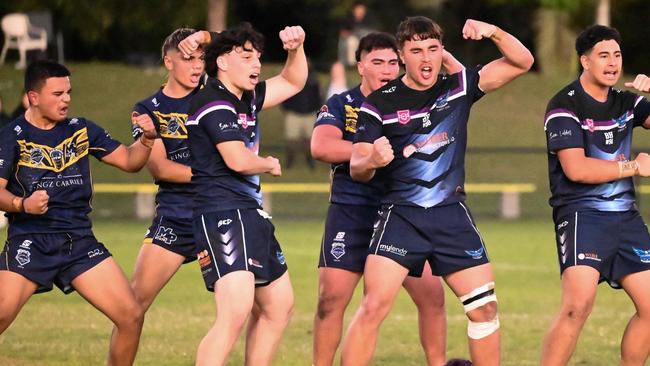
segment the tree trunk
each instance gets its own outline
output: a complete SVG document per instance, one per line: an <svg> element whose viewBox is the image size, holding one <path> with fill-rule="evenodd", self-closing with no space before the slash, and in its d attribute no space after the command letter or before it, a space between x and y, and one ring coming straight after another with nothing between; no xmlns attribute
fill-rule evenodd
<svg viewBox="0 0 650 366"><path fill-rule="evenodd" d="M225 30L226 28L227 4L228 0L208 0L208 23L207 27L209 31L215 32L219 32Z"/></svg>
<svg viewBox="0 0 650 366"><path fill-rule="evenodd" d="M610 0L599 0L596 12L596 24L607 26L610 26Z"/></svg>
<svg viewBox="0 0 650 366"><path fill-rule="evenodd" d="M577 57L574 50L575 33L569 28L569 16L568 12L562 10L547 8L541 8L537 10L535 27L537 31L536 42L536 62L542 74L547 75L555 75L564 76L574 74L577 70Z"/></svg>

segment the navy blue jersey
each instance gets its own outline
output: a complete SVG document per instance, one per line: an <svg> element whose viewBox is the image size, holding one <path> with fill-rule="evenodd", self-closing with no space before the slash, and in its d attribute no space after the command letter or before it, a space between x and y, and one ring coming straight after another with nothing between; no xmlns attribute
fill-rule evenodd
<svg viewBox="0 0 650 366"><path fill-rule="evenodd" d="M189 101L199 90L200 86L183 98L174 98L167 96L160 90L153 95L137 103L133 109L133 113L140 114L148 114L153 122L166 150L167 159L183 165L190 166L190 152L187 140L188 136L187 129L185 125L188 117ZM156 197L157 215L185 218L192 218L193 196L194 192L191 183L176 183L158 180L154 181L159 187ZM139 138L144 131L138 126L134 124L132 130L134 139Z"/></svg>
<svg viewBox="0 0 650 366"><path fill-rule="evenodd" d="M376 178L367 183L361 183L351 180L349 162L331 164L331 183L330 202L335 203L355 205L379 205L382 186L380 180ZM357 118L360 107L366 98L361 92L359 86L342 93L332 96L318 113L315 126L324 125L331 125L337 127L343 134L343 139L347 141L354 141L354 136L357 130Z"/></svg>
<svg viewBox="0 0 650 366"><path fill-rule="evenodd" d="M31 124L22 116L3 128L0 134L0 176L8 181L6 189L18 197L27 197L37 190L46 190L49 196L48 211L43 215L31 215L23 213L8 213L9 221L8 237L24 234L58 233L65 232L83 235L91 234L91 223L87 215L91 212L92 184L90 169L89 154L100 160L121 145L99 126L83 118L66 119L58 123L51 130L42 130Z"/></svg>
<svg viewBox="0 0 650 366"><path fill-rule="evenodd" d="M254 91L244 92L241 99L230 93L220 81L214 78L210 78L205 88L199 91L192 100L188 120L189 144L191 153L192 181L195 189L194 208L194 216L215 211L244 208L257 208L261 206L262 199L258 175L242 175L230 169L215 146L220 143L230 141L241 141L257 155L259 151L259 130L257 120L257 112L262 108L266 90L266 82L259 82Z"/></svg>
<svg viewBox="0 0 650 366"><path fill-rule="evenodd" d="M385 192L381 203L426 207L439 206L464 201L465 197L464 184L465 173L464 165L467 137L467 126L471 106L485 94L478 88L479 74L478 69L465 69L459 73L451 75L440 75L435 85L423 92L409 88L402 82L401 77L390 82L370 95L360 109L357 132L355 136L355 142L372 143L381 136L387 137L395 153L395 159L385 167L377 170L376 174L381 179L385 179Z"/></svg>
<svg viewBox="0 0 650 366"><path fill-rule="evenodd" d="M584 184L573 182L565 175L557 155L557 151L569 148L582 148L585 152L585 156L610 161L623 161L631 159L632 128L642 125L650 113L650 103L643 97L630 92L611 88L606 102L598 102L585 92L578 79L553 96L547 107L544 127L547 140L550 188L552 194L550 203L558 215L581 209L593 209L603 211L624 211L633 209L635 196L632 177L601 184Z"/></svg>

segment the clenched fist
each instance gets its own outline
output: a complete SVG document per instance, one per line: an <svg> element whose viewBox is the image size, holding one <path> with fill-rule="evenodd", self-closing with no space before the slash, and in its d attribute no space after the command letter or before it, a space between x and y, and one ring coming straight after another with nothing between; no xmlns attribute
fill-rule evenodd
<svg viewBox="0 0 650 366"><path fill-rule="evenodd" d="M157 137L157 133L153 122L148 114L140 114L133 112L131 116L132 124L138 125L143 131L143 136L148 139L152 140Z"/></svg>
<svg viewBox="0 0 650 366"><path fill-rule="evenodd" d="M635 159L637 163L639 168L638 170L638 174L643 177L647 177L650 176L650 155L646 153L639 153Z"/></svg>
<svg viewBox="0 0 650 366"><path fill-rule="evenodd" d="M203 31L198 31L183 39L178 45L178 50L182 53L184 57L188 57L195 51L203 44L209 42L210 38L209 32Z"/></svg>
<svg viewBox="0 0 650 366"><path fill-rule="evenodd" d="M305 33L301 26L286 26L283 30L279 32L279 36L283 44L283 48L288 51L295 50L299 48L304 43L305 39Z"/></svg>
<svg viewBox="0 0 650 366"><path fill-rule="evenodd" d="M647 76L643 74L638 74L633 82L625 82L625 86L631 88L633 88L639 91L647 93L650 92L650 77Z"/></svg>
<svg viewBox="0 0 650 366"><path fill-rule="evenodd" d="M393 149L388 139L384 135L373 142L373 148L371 158L374 164L374 168L380 168L385 166L389 164L394 158L394 154Z"/></svg>
<svg viewBox="0 0 650 366"><path fill-rule="evenodd" d="M492 37L496 33L497 29L495 25L471 19L467 19L467 20L462 30L463 39L479 40Z"/></svg>
<svg viewBox="0 0 650 366"><path fill-rule="evenodd" d="M36 190L28 197L23 200L23 208L25 213L36 215L41 215L46 213L48 209L49 196L46 190Z"/></svg>
<svg viewBox="0 0 650 366"><path fill-rule="evenodd" d="M281 167L279 159L276 158L271 156L267 156L265 160L269 161L273 167L267 172L273 176L281 176L282 172L281 171Z"/></svg>

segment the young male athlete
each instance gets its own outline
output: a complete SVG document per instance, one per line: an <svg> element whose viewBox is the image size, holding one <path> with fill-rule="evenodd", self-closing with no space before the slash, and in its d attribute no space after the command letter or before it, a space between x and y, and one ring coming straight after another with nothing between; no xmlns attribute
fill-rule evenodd
<svg viewBox="0 0 650 366"><path fill-rule="evenodd" d="M495 90L528 70L534 61L532 55L516 38L493 25L468 19L463 29L463 37L474 40L491 39L504 56L478 69L466 69L449 76L439 76L443 57L442 29L430 19L423 17L411 17L403 21L398 29L399 54L406 68L405 75L388 83L371 94L361 106L350 165L352 179L368 182L375 174L383 180L385 187L379 221L372 239L364 271L365 295L348 331L343 349L342 360L344 365L364 365L370 362L375 346L380 324L387 315L406 275L420 276L427 260L434 274L442 276L461 301L469 319L468 332L471 358L476 365L498 365L500 359L497 309L492 270L482 240L464 201L464 157L470 107L486 93Z"/></svg>
<svg viewBox="0 0 650 366"><path fill-rule="evenodd" d="M360 85L330 98L318 114L311 140L311 150L314 158L332 164L331 172L332 182L329 208L321 248L319 267L319 300L314 322L313 365L331 365L341 338L344 314L346 308L362 275L375 220L380 203L382 181L374 179L367 183L354 182L349 176L349 162L359 109L369 94L397 77L399 72L398 47L394 36L386 33L372 33L362 38L356 51L357 69L361 78ZM439 278L428 273L420 278L406 277L404 285L418 308L421 341L429 365L442 365L445 360L446 334L446 321L444 305L444 292ZM463 66L445 51L442 65L448 73L460 72Z"/></svg>
<svg viewBox="0 0 650 366"><path fill-rule="evenodd" d="M204 69L203 52L200 47L186 56L177 48L180 42L197 31L187 28L179 28L170 34L165 40L162 47L162 60L169 74L166 83L153 95L137 103L132 112L133 117L151 121L156 128L158 135L154 143L147 167L159 188L156 197L156 214L145 236L144 243L137 258L131 286L139 303L146 312L157 295L182 264L195 260L198 254L192 232L192 222L193 190L190 183L191 179L190 154L187 142L187 129L185 125L188 116L189 102L199 89ZM139 125L133 124L132 129L134 139L139 139L144 131Z"/></svg>
<svg viewBox="0 0 650 366"><path fill-rule="evenodd" d="M0 209L9 213L8 238L0 258L0 334L8 327L32 294L50 291L54 284L65 293L75 291L115 323L108 360L109 365L132 365L136 352L143 319L143 313L130 288L124 273L113 259L107 248L94 237L88 215L91 211L92 187L89 156L93 156L103 162L128 172L138 171L147 162L156 133L151 121L133 118L143 131L141 137L127 148L115 140L104 130L85 118L68 118L68 108L71 101L70 71L62 65L51 61L37 61L27 68L25 76L25 90L29 99L29 106L25 113L5 127L0 134Z"/></svg>
<svg viewBox="0 0 650 366"><path fill-rule="evenodd" d="M195 187L194 235L200 248L199 260L207 288L214 290L218 315L213 326L201 342L197 354L197 365L220 365L224 364L244 324L254 308L247 332L246 365L269 365L292 312L293 294L282 249L274 236L274 228L270 221L270 216L261 209L260 172L277 176L281 174L279 160L271 156L259 157L259 129L257 115L260 110L275 106L301 90L307 78L307 63L303 48L305 33L300 26L287 27L279 33L288 55L286 63L280 74L264 82L259 81L261 65L259 60L263 45L263 37L247 23L223 32L205 48L206 71L210 77L206 86L192 99L188 122L192 172L192 181Z"/></svg>
<svg viewBox="0 0 650 366"><path fill-rule="evenodd" d="M597 25L585 29L576 40L576 49L583 70L579 78L558 92L548 104L544 125L547 141L551 197L562 286L561 308L550 328L544 342L541 365L567 365L575 348L579 334L592 309L599 282L606 281L614 288L623 288L635 305L636 313L628 323L621 342L621 366L644 365L650 352L650 235L635 205L635 194L632 176L650 176L650 156L643 152L631 161L632 131L636 127L650 128L650 102L643 96L613 88L622 74L621 36L614 28ZM650 92L650 78L639 74L635 80L624 85L646 93Z"/></svg>

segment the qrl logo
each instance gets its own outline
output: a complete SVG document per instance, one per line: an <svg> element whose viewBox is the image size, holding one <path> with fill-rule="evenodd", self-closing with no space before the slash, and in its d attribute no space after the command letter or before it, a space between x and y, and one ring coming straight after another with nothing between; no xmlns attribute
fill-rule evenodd
<svg viewBox="0 0 650 366"><path fill-rule="evenodd" d="M248 127L248 123L246 114L242 113L241 112L238 116L238 122L243 126L241 127L246 128Z"/></svg>
<svg viewBox="0 0 650 366"><path fill-rule="evenodd" d="M397 113L398 122L401 124L407 124L411 119L409 110L398 110Z"/></svg>

